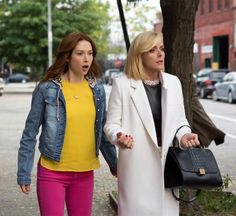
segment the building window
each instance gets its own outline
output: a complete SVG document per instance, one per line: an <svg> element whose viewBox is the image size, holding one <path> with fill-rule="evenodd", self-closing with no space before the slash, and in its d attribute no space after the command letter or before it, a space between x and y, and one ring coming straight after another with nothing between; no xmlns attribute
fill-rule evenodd
<svg viewBox="0 0 236 216"><path fill-rule="evenodd" d="M211 68L212 64L211 66L212 62L211 64L211 59L210 58L206 58L204 61L204 67L207 68Z"/></svg>
<svg viewBox="0 0 236 216"><path fill-rule="evenodd" d="M201 0L201 15L204 15L205 13L205 0Z"/></svg>
<svg viewBox="0 0 236 216"><path fill-rule="evenodd" d="M224 2L224 6L225 8L229 8L230 6L230 0L225 0Z"/></svg>
<svg viewBox="0 0 236 216"><path fill-rule="evenodd" d="M220 10L221 10L222 6L222 0L218 0L217 3L217 9Z"/></svg>
<svg viewBox="0 0 236 216"><path fill-rule="evenodd" d="M209 3L208 7L209 5L209 12L210 14L213 10L213 0L209 0L208 4Z"/></svg>

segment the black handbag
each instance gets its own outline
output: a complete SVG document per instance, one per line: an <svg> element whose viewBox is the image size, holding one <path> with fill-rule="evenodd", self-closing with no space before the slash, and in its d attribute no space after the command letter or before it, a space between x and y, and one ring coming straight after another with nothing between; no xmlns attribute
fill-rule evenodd
<svg viewBox="0 0 236 216"><path fill-rule="evenodd" d="M172 188L172 193L175 198L179 201L187 202L191 202L195 200L201 189L210 189L222 186L223 182L217 163L213 154L210 149L200 148L190 148L183 150L177 147L176 136L175 137L173 143L173 147L169 147L166 159L164 174L165 188ZM179 198L174 192L173 188L193 189L197 189L197 194L192 198L187 200ZM177 130L176 135L178 131L178 130L184 126L182 126Z"/></svg>

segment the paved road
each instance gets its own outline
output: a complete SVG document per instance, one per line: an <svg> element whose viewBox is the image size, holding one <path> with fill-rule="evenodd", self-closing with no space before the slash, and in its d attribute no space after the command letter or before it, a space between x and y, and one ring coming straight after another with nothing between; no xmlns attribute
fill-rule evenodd
<svg viewBox="0 0 236 216"><path fill-rule="evenodd" d="M37 216L39 215L35 190L35 165L32 174L33 180L32 189L32 193L28 196L21 193L17 184L16 183L16 163L18 146L25 120L30 104L31 94L22 94L18 95L14 94L5 94L0 99L0 172L0 216ZM109 204L108 193L113 190L116 190L116 178L110 175L108 167L101 156L101 168L95 172L95 184L94 203L93 216L115 216L115 213ZM37 152L36 157L36 162L39 155Z"/></svg>
<svg viewBox="0 0 236 216"><path fill-rule="evenodd" d="M236 165L235 167L236 161L236 129L235 125L236 121L236 104L229 104L225 102L217 102L210 99L202 99L200 100L205 110L208 114L216 126L220 129L226 133L225 141L224 144L216 146L213 142L210 146L210 148L213 152L218 162L222 175L224 176L228 174L230 178L231 178L233 182L230 186L229 190L236 194Z"/></svg>

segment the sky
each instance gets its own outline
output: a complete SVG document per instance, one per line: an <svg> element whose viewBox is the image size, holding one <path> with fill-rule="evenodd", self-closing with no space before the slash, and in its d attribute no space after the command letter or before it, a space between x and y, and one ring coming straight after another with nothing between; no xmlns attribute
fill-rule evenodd
<svg viewBox="0 0 236 216"><path fill-rule="evenodd" d="M132 41L135 36L142 31L147 30L153 30L153 26L156 21L156 12L161 11L160 7L159 0L145 0L139 1L136 5L135 7L133 3L131 3L127 4L127 0L122 0L123 7L126 20L127 28L129 33L130 41ZM110 40L111 44L117 44L121 45L125 48L125 43L124 41L122 29L119 17L119 14L117 6L117 1L115 0L102 0L105 2L109 2L111 6L109 13L112 18L111 22L110 23L110 31L111 29ZM136 29L134 28L134 24L135 20L137 23L141 23L141 26L142 30ZM137 13L142 13L145 18L141 19L139 15L136 16ZM148 11L143 10L146 7L148 7ZM129 10L126 9L128 8ZM145 20L142 19L147 19Z"/></svg>
<svg viewBox="0 0 236 216"><path fill-rule="evenodd" d="M133 3L128 3L127 5L127 0L122 0L122 2L126 19L128 28L131 23L129 23L129 17L136 17L136 13L140 11L145 7L148 7L149 9L147 13L146 17L148 20L149 21L144 23L147 27L151 28L153 27L153 23L156 22L155 17L156 17L156 13L157 11L161 11L160 7L159 0L142 0L137 3L136 3L135 7ZM115 17L119 17L119 14L116 0L108 0L108 1L111 5L110 11L110 15L115 18ZM128 7L129 11L126 10ZM144 14L145 14L144 10L143 13Z"/></svg>

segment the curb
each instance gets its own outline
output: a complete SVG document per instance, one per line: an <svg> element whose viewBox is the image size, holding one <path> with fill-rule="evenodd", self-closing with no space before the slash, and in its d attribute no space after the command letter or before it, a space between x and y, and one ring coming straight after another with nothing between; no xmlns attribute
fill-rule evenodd
<svg viewBox="0 0 236 216"><path fill-rule="evenodd" d="M32 94L34 90L37 85L37 83L35 82L29 82L25 83L8 83L4 85L3 95L6 94L6 95L9 94Z"/></svg>
<svg viewBox="0 0 236 216"><path fill-rule="evenodd" d="M34 92L30 91L6 91L8 92L3 92L3 97L4 95L13 94L31 94Z"/></svg>

